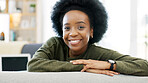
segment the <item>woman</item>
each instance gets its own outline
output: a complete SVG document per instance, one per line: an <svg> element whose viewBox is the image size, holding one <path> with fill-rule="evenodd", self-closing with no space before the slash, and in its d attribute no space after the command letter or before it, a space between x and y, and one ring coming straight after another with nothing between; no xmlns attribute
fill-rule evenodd
<svg viewBox="0 0 148 83"><path fill-rule="evenodd" d="M115 51L97 46L94 45L95 42L99 42L106 31L107 29L107 15L105 9L101 3L97 0L61 0L55 4L51 18L51 19L53 23L53 27L59 36L60 37L53 37L48 40L41 48L37 50L32 59L28 64L28 71L33 72L55 72L76 71L96 73L100 74L104 74L112 76L120 73L124 74L137 75L148 75L148 62L145 60L137 58L132 57L127 55L123 55Z"/></svg>

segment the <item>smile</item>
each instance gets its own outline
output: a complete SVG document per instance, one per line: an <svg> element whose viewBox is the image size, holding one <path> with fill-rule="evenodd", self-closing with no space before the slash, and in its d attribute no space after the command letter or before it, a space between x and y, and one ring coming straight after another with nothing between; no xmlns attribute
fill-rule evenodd
<svg viewBox="0 0 148 83"><path fill-rule="evenodd" d="M69 40L69 42L71 45L75 45L80 44L78 43L82 40L78 39L80 40Z"/></svg>

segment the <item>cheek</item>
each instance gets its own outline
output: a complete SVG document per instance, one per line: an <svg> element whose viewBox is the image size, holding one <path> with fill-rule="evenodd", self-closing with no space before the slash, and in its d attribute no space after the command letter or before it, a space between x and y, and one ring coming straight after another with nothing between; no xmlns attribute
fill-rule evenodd
<svg viewBox="0 0 148 83"><path fill-rule="evenodd" d="M88 31L84 33L83 34L84 43L85 41L87 44L90 38L90 32Z"/></svg>
<svg viewBox="0 0 148 83"><path fill-rule="evenodd" d="M85 36L89 41L90 35L90 31L88 31L84 34Z"/></svg>

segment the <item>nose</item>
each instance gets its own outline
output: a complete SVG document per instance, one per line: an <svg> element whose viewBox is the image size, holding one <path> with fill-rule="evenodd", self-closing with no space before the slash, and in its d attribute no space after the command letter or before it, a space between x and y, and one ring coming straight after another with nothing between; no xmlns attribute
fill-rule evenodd
<svg viewBox="0 0 148 83"><path fill-rule="evenodd" d="M71 30L69 35L72 36L77 36L78 35L78 31L74 28L71 29L73 30Z"/></svg>

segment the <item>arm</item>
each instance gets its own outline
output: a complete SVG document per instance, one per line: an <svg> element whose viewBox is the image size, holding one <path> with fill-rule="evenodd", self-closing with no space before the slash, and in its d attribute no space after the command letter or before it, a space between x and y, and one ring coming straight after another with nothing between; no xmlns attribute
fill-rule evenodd
<svg viewBox="0 0 148 83"><path fill-rule="evenodd" d="M74 65L70 63L65 61L51 60L40 58L35 58L31 60L28 64L28 71L31 72L60 72L75 71L79 71L84 67L81 65Z"/></svg>
<svg viewBox="0 0 148 83"><path fill-rule="evenodd" d="M142 59L129 56L125 55L126 56L121 56L117 58L116 59L116 71L119 71L120 73L134 75L139 75L148 76L148 62L146 60Z"/></svg>
<svg viewBox="0 0 148 83"><path fill-rule="evenodd" d="M144 76L148 76L148 70L147 72L148 66L148 61L147 61L143 59L138 58L129 56L130 55L123 55L117 52L113 51L112 50L112 54L107 58L105 59L109 60L107 59L111 59L115 61L116 61L116 67L115 71L119 72L120 73L132 75Z"/></svg>
<svg viewBox="0 0 148 83"><path fill-rule="evenodd" d="M109 63L105 62L110 59L116 61L116 64L114 66L114 70L120 73L134 75L144 75L148 76L148 62L146 60L138 58L132 57L127 55L123 55L117 52L111 50L105 49L99 49L101 48L98 49L100 54L98 55L100 55L98 59L96 60L85 60L87 61L76 60L76 64L85 64L85 67L83 68L84 70L82 71L89 69L102 69L100 70L104 69L103 70L109 69L110 65L107 64ZM99 53L93 51L93 53L97 53L95 55ZM92 50L94 50L93 48ZM101 60L103 61L100 61Z"/></svg>
<svg viewBox="0 0 148 83"><path fill-rule="evenodd" d="M74 65L71 63L67 61L66 62L64 57L65 57L64 53L62 53L63 51L63 49L62 50L58 48L63 48L60 45L62 45L58 42L60 41L56 38L52 38L49 40L39 49L38 50L35 54L31 60L31 61L28 62L28 71L31 72L59 72L64 71L62 72L67 71L80 71L83 67L83 65Z"/></svg>

